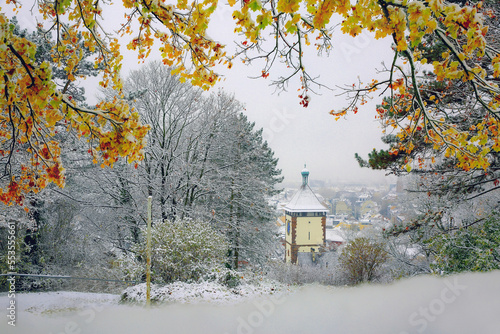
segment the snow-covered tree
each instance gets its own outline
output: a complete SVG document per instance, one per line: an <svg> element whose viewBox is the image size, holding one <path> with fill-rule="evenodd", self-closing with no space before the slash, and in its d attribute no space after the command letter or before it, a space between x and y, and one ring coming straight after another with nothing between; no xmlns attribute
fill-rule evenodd
<svg viewBox="0 0 500 334"><path fill-rule="evenodd" d="M147 196L151 195L158 204L159 213L163 219L174 219L177 215L181 215L185 189L185 179L190 170L189 157L200 145L205 133L195 131L200 129L196 125L203 112L203 98L200 90L194 88L189 84L179 82L178 78L171 74L172 68L168 68L159 62L151 62L140 69L131 73L125 83L125 92L130 96L136 96L133 103L134 108L138 111L143 121L151 126L146 138L148 143L145 153L145 160L140 166L141 176L145 181Z"/></svg>
<svg viewBox="0 0 500 334"><path fill-rule="evenodd" d="M155 220L183 221L190 218L194 221L205 221L230 241L223 254L231 256L225 262L235 269L239 260L263 263L268 258L275 242L274 213L266 200L276 192L275 184L281 180L272 151L262 139L262 131L257 131L241 112L244 108L234 97L221 91L207 96L188 84L180 83L167 67L153 61L132 74L125 82L124 92L130 103L150 127L143 159L136 167L120 160L115 162L113 168L102 168L87 158L88 147L70 132L59 132L62 159L65 165L66 188L62 189L49 185L42 196L31 194L26 202L38 228L26 241L31 267L23 272L71 274L94 268L104 269L97 276L116 274L112 268L118 257L127 256L143 236L140 228L145 227L146 197L153 195L153 216ZM104 91L106 99L113 99L116 92ZM21 210L19 215L27 215Z"/></svg>
<svg viewBox="0 0 500 334"><path fill-rule="evenodd" d="M275 186L282 178L272 151L262 139L262 130L256 130L241 112L244 108L234 97L223 92L204 96L197 90L187 84L182 84L171 75L171 71L155 61L131 74L125 85L125 91L144 120L151 128L147 136L148 146L144 149L145 159L136 169L124 163L117 162L112 170L80 169L79 178L80 199L90 202L92 197L101 199L96 205L100 214L91 208L85 209L85 219L94 226L101 226L100 237L112 244L114 248L127 252L140 236L139 227L145 224L144 209L146 196L153 195L153 217L172 220L188 218L209 222L230 240L231 245L227 264L236 269L240 260L263 263L268 259L276 241L274 209L268 205L268 198L276 193ZM106 98L112 98L113 92L105 91ZM109 208L101 207L106 202Z"/></svg>
<svg viewBox="0 0 500 334"><path fill-rule="evenodd" d="M483 224L487 221L498 221L498 216L494 213L500 210L499 194L500 186L500 152L498 144L498 110L491 110L491 102L487 102L489 92L482 91L469 81L452 75L442 82L440 71L414 73L415 87L417 83L420 91L417 97L398 93L387 96L377 110L386 135L382 138L390 147L386 150L374 150L369 156L367 161L356 155L361 166L386 170L397 175L410 175L411 179L406 188L409 193L402 202L407 206L412 204L413 215L409 215L405 223L395 226L387 232L393 236L404 235L429 260L439 262L437 271L448 271L463 268L457 263L452 265L446 261L451 260L452 248L456 247L457 254L463 249L462 236L476 240L473 234L482 239ZM434 64L445 63L450 51L455 52L460 42L451 43L443 34L438 37L430 35L415 46L415 51ZM476 14L489 25L483 35L484 41L494 48L499 46L500 25L497 18L500 11L499 2L485 2L484 15ZM429 114L423 117L423 123L409 126L411 119L416 120L412 110L418 110L417 115L426 108L434 112L439 122L429 128ZM495 76L495 68L486 65L481 75L489 80ZM445 128L444 123L449 127L436 141L429 139ZM481 55L474 53L472 59L483 65L485 61ZM476 269L463 256L464 266L472 270ZM490 266L495 267L494 257L485 257L491 260ZM448 135L458 135L455 139L443 139ZM405 130L398 133L393 129L400 126ZM481 155L481 163L475 159ZM483 239L485 245L490 242ZM442 140L447 145L440 145ZM454 261L460 261L458 256ZM486 265L477 268L490 267ZM461 54L454 53L460 58Z"/></svg>
<svg viewBox="0 0 500 334"><path fill-rule="evenodd" d="M386 230L386 234L399 249L406 248L411 250L413 261L409 261L409 257L399 256L396 248L392 253L404 263L413 267L410 271L433 271L440 274L464 271L480 271L497 268L499 246L497 242L497 230L499 225L498 206L498 195L494 192L489 192L476 196L477 192L457 194L453 192L446 194L419 191L423 189L428 189L429 184L434 184L437 188L442 181L441 176L428 175L424 178L419 176L410 177L407 181L406 187L409 191L400 199L400 209L405 212L406 220Z"/></svg>
<svg viewBox="0 0 500 334"><path fill-rule="evenodd" d="M217 105L220 110L226 110L226 120L219 131L217 146L214 150L211 158L212 170L208 179L212 186L213 190L210 195L212 219L218 228L224 231L230 244L229 263L233 269L237 269L241 260L254 263L263 263L271 256L272 244L277 242L275 224L273 223L276 218L274 208L269 205L268 199L277 192L275 185L281 181L280 172L276 167L278 161L274 156L273 152L262 138L262 130L254 130L255 126L239 111L241 107L229 96L220 93L216 99Z"/></svg>
<svg viewBox="0 0 500 334"><path fill-rule="evenodd" d="M500 269L500 221L499 214L495 212L483 220L477 221L473 224L465 227L458 228L445 234L440 234L431 239L426 241L427 246L433 249L434 253L434 262L430 266L437 272L443 274L448 274L466 271L487 271L496 269Z"/></svg>

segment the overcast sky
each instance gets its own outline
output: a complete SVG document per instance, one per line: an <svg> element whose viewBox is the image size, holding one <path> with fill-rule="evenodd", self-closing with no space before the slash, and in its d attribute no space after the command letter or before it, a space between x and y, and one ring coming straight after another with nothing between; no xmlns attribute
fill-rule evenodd
<svg viewBox="0 0 500 334"><path fill-rule="evenodd" d="M318 90L321 95L310 95L311 101L308 108L304 108L300 105L297 91L299 87L298 78L291 82L287 91L275 92L275 88L270 86L271 80L285 74L284 69L276 65L267 79L249 79L261 74L262 64L255 63L250 66L243 65L240 61L235 61L234 67L230 70L221 67L217 70L224 75L224 80L217 85L228 92L234 93L237 99L246 106L245 112L251 121L256 122L256 128L264 128L264 136L279 159L279 165L287 183L300 182L300 174L305 162L310 172L310 179L337 182L385 182L384 172L360 168L354 158L354 154L358 153L365 157L372 149L385 147L380 139L381 129L375 118L375 105L381 101L381 97L375 95L373 100L360 107L359 113L337 121L328 113L331 109L340 108L346 105L345 97L337 95L342 91L337 88L332 91L326 89ZM381 68L381 61L389 63L393 56L389 40L375 40L370 34L365 33L355 39L345 35L337 28L332 39L333 49L329 56L317 57L313 49L306 53L305 67L313 77L320 75L319 81L332 88L356 83L359 77L366 84L377 75L376 70ZM211 38L226 44L229 54L236 36L233 32L234 26L231 14L233 10L224 5L214 14L209 31ZM122 45L124 57L123 76L127 75L128 71L139 68L136 54L127 50L125 40ZM115 30L123 20L120 9L105 9L104 24ZM18 16L21 26L32 30L36 29L33 15L21 13ZM84 82L90 100L97 94L95 82ZM155 59L154 52L150 58Z"/></svg>
<svg viewBox="0 0 500 334"><path fill-rule="evenodd" d="M300 86L297 81L292 82L286 92L275 92L274 86L270 87L271 80L285 74L284 69L276 66L267 79L249 79L261 75L262 65L257 63L247 66L239 62L229 71L224 71L225 79L220 85L227 91L234 92L236 98L246 105L246 113L251 121L255 121L257 127L264 128L264 135L280 160L279 165L287 182L301 182L300 172L305 162L310 172L310 179L338 182L367 182L374 181L385 182L385 172L360 168L354 158L355 152L365 156L374 148L381 148L385 147L381 140L381 129L375 117L375 105L381 101L381 97L375 95L373 100L361 107L359 113L337 121L329 114L330 110L346 106L345 96L338 96L342 90L337 88L332 91L324 89L318 91L321 95L311 95L311 101L308 108L304 108L300 105L297 90ZM353 84L360 78L366 84L377 75L377 69L382 69L381 62L391 63L393 56L390 40L375 40L370 34L366 33L356 38L345 35L337 28L332 39L333 49L329 56L317 57L315 50L309 50L305 67L313 77L320 75L319 81L332 88ZM215 13L215 21L210 31L211 37L225 42L231 48L234 26L230 15L224 7L221 11Z"/></svg>

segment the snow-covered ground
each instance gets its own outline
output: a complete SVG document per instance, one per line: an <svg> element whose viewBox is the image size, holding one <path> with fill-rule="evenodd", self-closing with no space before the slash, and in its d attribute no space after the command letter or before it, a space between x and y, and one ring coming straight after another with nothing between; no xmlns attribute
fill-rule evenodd
<svg viewBox="0 0 500 334"><path fill-rule="evenodd" d="M153 302L170 303L174 302L181 303L203 303L222 304L226 305L240 303L253 298L277 296L287 294L292 290L281 284L275 282L265 281L254 284L241 284L233 288L229 288L215 282L189 283L179 282L169 284L165 286L152 286L151 293L151 299ZM122 295L128 301L145 304L146 298L146 282L126 289Z"/></svg>
<svg viewBox="0 0 500 334"><path fill-rule="evenodd" d="M197 287L199 293L181 292L187 286L175 288L176 299L183 302L171 302L147 309L141 306L121 305L117 295L65 292L16 294L16 327L8 326L7 309L9 299L6 294L0 295L0 306L5 315L0 318L0 333L30 333L65 334L88 333L94 334L161 333L298 333L391 333L400 334L407 333L500 334L500 271L484 274L467 274L442 278L426 276L401 281L388 285L376 285L351 288L338 288L319 286L306 286L271 295L248 294L237 300L214 288L211 293L222 297L218 299Z"/></svg>

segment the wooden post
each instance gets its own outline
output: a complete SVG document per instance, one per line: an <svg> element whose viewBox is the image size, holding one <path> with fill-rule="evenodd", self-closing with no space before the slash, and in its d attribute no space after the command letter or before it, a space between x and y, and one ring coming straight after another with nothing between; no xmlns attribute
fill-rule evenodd
<svg viewBox="0 0 500 334"><path fill-rule="evenodd" d="M146 280L147 285L146 298L146 303L147 307L149 307L151 303L150 289L151 273L151 228L152 212L151 214L152 208L152 196L148 196L147 213L147 251L146 249L147 257Z"/></svg>

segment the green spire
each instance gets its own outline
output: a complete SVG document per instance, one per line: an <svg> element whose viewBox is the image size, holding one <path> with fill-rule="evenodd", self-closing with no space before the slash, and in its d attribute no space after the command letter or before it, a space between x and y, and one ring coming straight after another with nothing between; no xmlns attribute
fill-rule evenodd
<svg viewBox="0 0 500 334"><path fill-rule="evenodd" d="M309 172L306 167L306 164L304 164L304 168L301 173L302 177L302 186L306 186L308 184L308 180Z"/></svg>

